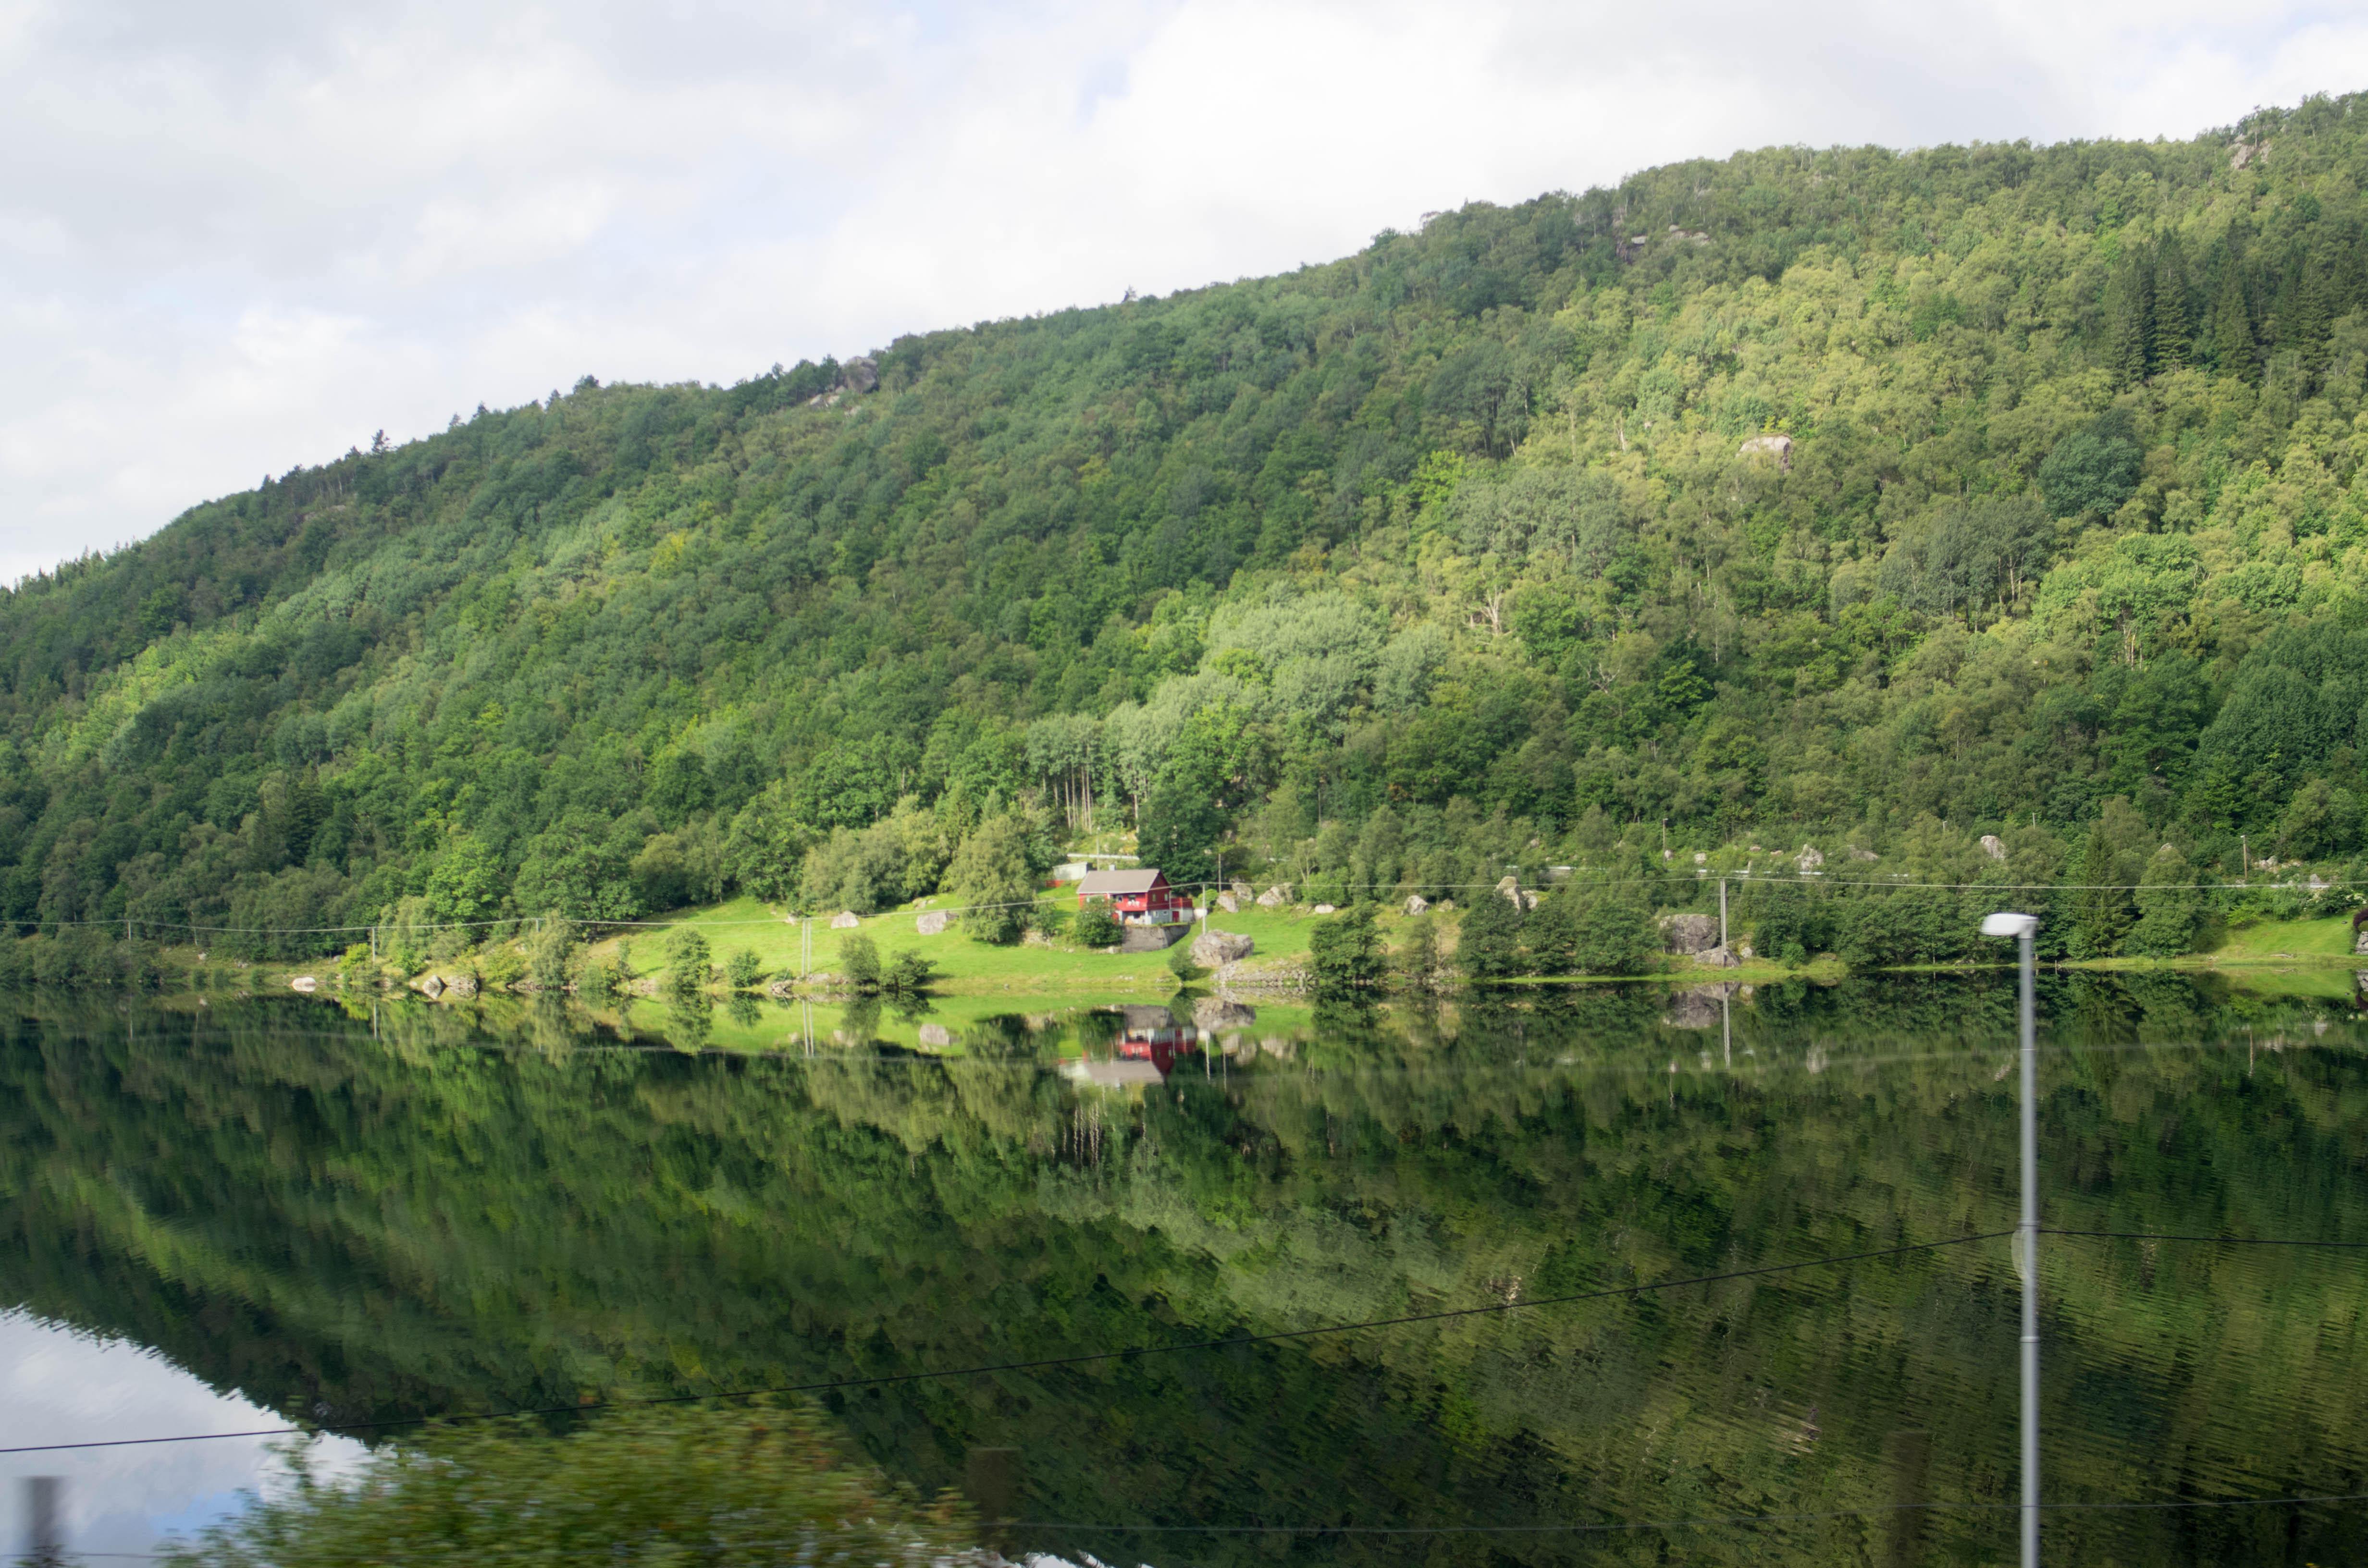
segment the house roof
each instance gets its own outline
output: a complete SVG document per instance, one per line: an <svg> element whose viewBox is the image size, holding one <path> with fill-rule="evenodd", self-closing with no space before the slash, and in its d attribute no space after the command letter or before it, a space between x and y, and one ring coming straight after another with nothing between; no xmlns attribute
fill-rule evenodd
<svg viewBox="0 0 2368 1568"><path fill-rule="evenodd" d="M1080 895L1139 893L1152 891L1162 880L1160 871L1156 868L1102 870L1090 872L1077 883Z"/></svg>

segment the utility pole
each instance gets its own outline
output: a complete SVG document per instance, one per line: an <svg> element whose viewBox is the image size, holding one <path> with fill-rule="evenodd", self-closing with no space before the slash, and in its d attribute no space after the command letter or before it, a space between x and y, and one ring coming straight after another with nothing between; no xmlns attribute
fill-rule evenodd
<svg viewBox="0 0 2368 1568"><path fill-rule="evenodd" d="M63 1479L55 1476L30 1476L24 1480L25 1562L42 1568L61 1568L65 1559L63 1525Z"/></svg>
<svg viewBox="0 0 2368 1568"><path fill-rule="evenodd" d="M1730 951L1728 937L1728 893L1726 879L1722 875L1719 883L1720 934L1720 947L1722 951Z"/></svg>
<svg viewBox="0 0 2368 1568"><path fill-rule="evenodd" d="M2014 913L1995 913L1984 918L1982 934L1995 937L2012 937L2019 940L2019 1007L2021 1043L2021 1219L2018 1228L2023 1290L2022 1329L2021 1340L2021 1561L2024 1568L2038 1568L2040 1523L2038 1249L2039 1221L2037 1178L2034 952L2035 916Z"/></svg>

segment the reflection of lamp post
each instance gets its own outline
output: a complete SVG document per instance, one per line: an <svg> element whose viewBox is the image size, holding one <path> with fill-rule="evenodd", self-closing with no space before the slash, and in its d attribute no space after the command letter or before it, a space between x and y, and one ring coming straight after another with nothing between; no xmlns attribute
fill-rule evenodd
<svg viewBox="0 0 2368 1568"><path fill-rule="evenodd" d="M2022 1333L2021 1342L2022 1496L2021 1510L2021 1561L2025 1568L2037 1568L2039 1562L2039 1336L2036 1275L2038 1223L2035 1103L2036 1091L2033 950L2036 916L2001 911L1986 916L1981 926L1985 937L2017 938L2020 962L2019 1011L2021 1042L2021 1218L2017 1235L2021 1243L2023 1291Z"/></svg>

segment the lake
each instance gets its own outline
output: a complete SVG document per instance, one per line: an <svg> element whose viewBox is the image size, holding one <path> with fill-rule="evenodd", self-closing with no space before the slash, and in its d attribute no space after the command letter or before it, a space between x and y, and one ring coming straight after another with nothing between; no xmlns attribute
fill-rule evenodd
<svg viewBox="0 0 2368 1568"><path fill-rule="evenodd" d="M1366 1010L1185 999L1167 1009L973 997L919 1013L757 1005L589 1017L553 1004L11 994L0 1000L3 1446L404 1418L869 1379L820 1395L853 1445L916 1487L1008 1486L1006 1549L1112 1562L1950 1562L2012 1560L2020 1282L2008 1240L2018 1209L2011 977L1894 976L1736 990L1599 987ZM2090 1563L2368 1562L2368 1503L2193 1504L2368 1494L2368 1251L2049 1235L2041 1255L2048 1560ZM2041 1146L2045 1224L2071 1230L2368 1243L2368 1036L2348 972L2301 972L2245 992L2206 974L2043 975ZM268 1462L259 1440L10 1456L6 1474L66 1476L72 1546L132 1553L218 1513ZM1413 1315L1424 1322L1209 1347L1201 1343ZM1670 1282L1907 1246L1888 1256L1663 1289ZM946 1377L927 1374L1129 1350L1143 1354Z"/></svg>

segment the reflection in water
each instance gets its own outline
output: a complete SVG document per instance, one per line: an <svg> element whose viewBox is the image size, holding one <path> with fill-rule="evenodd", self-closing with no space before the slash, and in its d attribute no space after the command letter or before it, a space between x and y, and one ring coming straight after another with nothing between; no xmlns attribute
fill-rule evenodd
<svg viewBox="0 0 2368 1568"><path fill-rule="evenodd" d="M714 1009L642 1008L598 1025L558 1006L232 1004L201 1019L18 1000L0 1048L0 1183L11 1196L0 1302L158 1348L215 1386L334 1422L962 1368L1479 1305L1515 1310L1335 1336L838 1392L825 1400L857 1443L917 1486L961 1485L973 1450L1013 1449L1024 1547L1122 1562L1685 1560L1717 1562L1987 1559L2012 1543L2016 1280L2004 1242L1554 1307L1543 1299L2004 1229L2015 1211L2011 984L1938 979L1682 994L1607 986L1439 1007L1309 1012L1195 997L1165 1008L1030 1014ZM2363 1491L2367 1276L2357 1254L2055 1237L2044 1246L2049 1492L2064 1501L2160 1501ZM2349 992L2250 998L2207 979L2051 977L2043 993L2043 1161L2051 1224L2077 1228L2368 1240L2368 1057ZM2240 1512L2089 1512L2050 1520L2051 1561L2338 1562L2362 1517L2320 1505ZM1147 1535L1115 1525L1410 1528L1447 1531L1776 1514L1790 1519L1591 1535Z"/></svg>
<svg viewBox="0 0 2368 1568"><path fill-rule="evenodd" d="M102 1339L21 1312L0 1312L0 1447L191 1432L232 1432L281 1425L278 1418L245 1400L215 1392L196 1377L141 1346ZM268 1438L243 1439L10 1456L5 1496L0 1496L0 1540L13 1551L27 1531L19 1476L50 1475L62 1480L63 1538L83 1552L143 1554L168 1532L191 1532L236 1507L239 1492L254 1489L275 1469ZM313 1458L323 1474L334 1474L360 1457L360 1444L336 1437L314 1444Z"/></svg>

